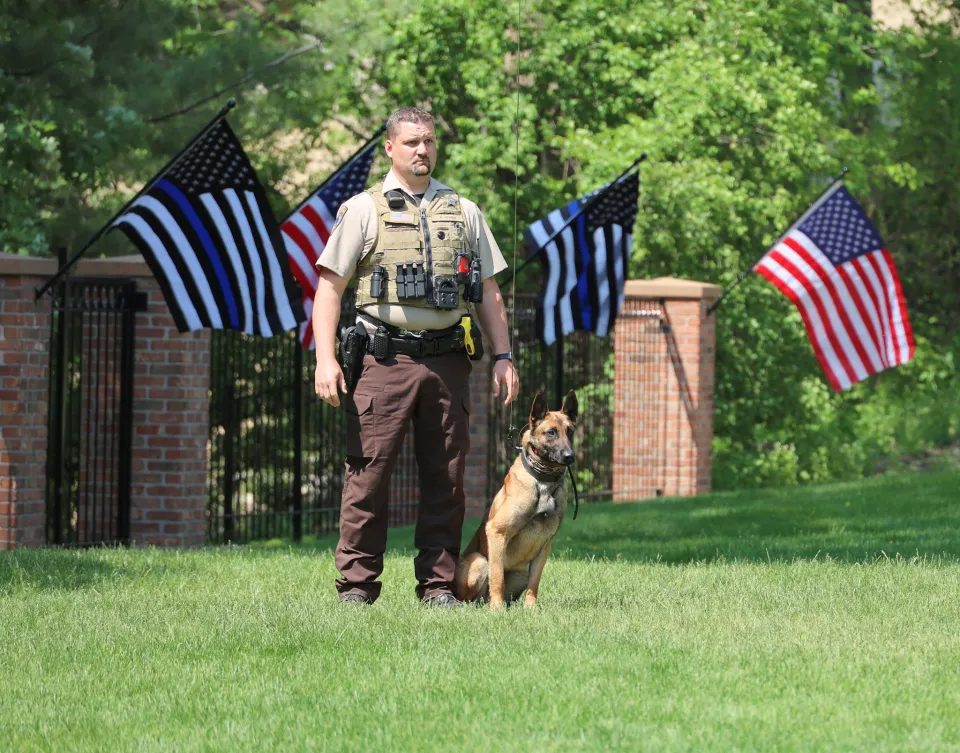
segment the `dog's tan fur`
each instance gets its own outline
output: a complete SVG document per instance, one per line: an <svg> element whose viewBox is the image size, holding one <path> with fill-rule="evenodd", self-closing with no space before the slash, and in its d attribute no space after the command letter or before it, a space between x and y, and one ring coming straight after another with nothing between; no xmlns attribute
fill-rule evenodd
<svg viewBox="0 0 960 753"><path fill-rule="evenodd" d="M526 590L525 605L536 605L541 578L550 550L552 540L561 525L566 508L564 476L555 482L540 482L526 469L519 454L480 526L461 556L456 573L457 596L464 601L489 599L491 607L498 608L517 598ZM575 394L571 391L567 396L560 411L547 412L543 398L537 393L530 416L530 430L524 433L521 442L522 449L540 470L555 471L564 467L558 462L562 455L572 459L572 439L578 408Z"/></svg>

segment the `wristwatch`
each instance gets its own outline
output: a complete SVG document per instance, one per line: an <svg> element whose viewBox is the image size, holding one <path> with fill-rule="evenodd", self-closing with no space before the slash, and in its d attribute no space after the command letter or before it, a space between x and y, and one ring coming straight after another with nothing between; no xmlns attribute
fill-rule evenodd
<svg viewBox="0 0 960 753"><path fill-rule="evenodd" d="M508 351L508 352L494 355L494 361L504 361L502 360L512 361L512 352Z"/></svg>

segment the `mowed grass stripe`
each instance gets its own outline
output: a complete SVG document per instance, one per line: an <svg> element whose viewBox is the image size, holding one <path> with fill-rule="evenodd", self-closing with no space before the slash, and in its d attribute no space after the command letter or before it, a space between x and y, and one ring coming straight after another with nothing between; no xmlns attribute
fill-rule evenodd
<svg viewBox="0 0 960 753"><path fill-rule="evenodd" d="M725 495L633 505L591 505L565 524L544 578L539 608L494 614L479 607L451 613L424 609L414 602L410 530L392 532L382 599L370 609L346 609L335 603L330 539L308 545L176 552L151 550L23 551L0 554L0 746L10 750L545 750L666 750L955 749L960 743L960 535L947 524L958 519L960 474L893 477L813 489Z"/></svg>

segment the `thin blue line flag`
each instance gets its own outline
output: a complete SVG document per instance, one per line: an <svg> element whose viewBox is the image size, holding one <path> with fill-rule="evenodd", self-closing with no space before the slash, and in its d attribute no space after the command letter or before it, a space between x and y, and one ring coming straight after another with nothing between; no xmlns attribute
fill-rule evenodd
<svg viewBox="0 0 960 753"><path fill-rule="evenodd" d="M556 210L529 226L525 233L528 248L544 261L544 277L537 310L537 330L544 344L550 345L559 337L575 330L588 331L600 336L607 336L622 305L625 278L628 272L633 229L637 213L639 189L639 174L634 171L613 184L609 184ZM595 199L595 203L573 221L569 220ZM569 222L553 241L545 242Z"/></svg>
<svg viewBox="0 0 960 753"><path fill-rule="evenodd" d="M240 143L225 119L220 120L178 159L114 222L137 246L156 277L179 330L183 332L205 328L226 329L267 336L290 330L306 318L298 289L289 270L279 228L264 191Z"/></svg>

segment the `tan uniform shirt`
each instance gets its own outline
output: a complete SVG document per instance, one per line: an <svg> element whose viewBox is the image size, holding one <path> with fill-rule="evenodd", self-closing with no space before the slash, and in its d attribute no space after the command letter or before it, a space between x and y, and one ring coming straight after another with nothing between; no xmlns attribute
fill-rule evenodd
<svg viewBox="0 0 960 753"><path fill-rule="evenodd" d="M375 201L368 193L364 192L346 201L338 214L338 219L317 262L317 267L323 267L348 280L352 277L361 258L372 250L377 240L379 224ZM362 311L392 325L415 331L440 329L454 325L467 313L466 307L455 310L445 310L390 304L372 304L364 307ZM479 208L473 201L459 197L472 250L481 258L482 277L486 279L498 273L508 266ZM419 205L426 206L440 189L454 190L432 178ZM391 170L383 181L383 192L395 189L404 190Z"/></svg>

